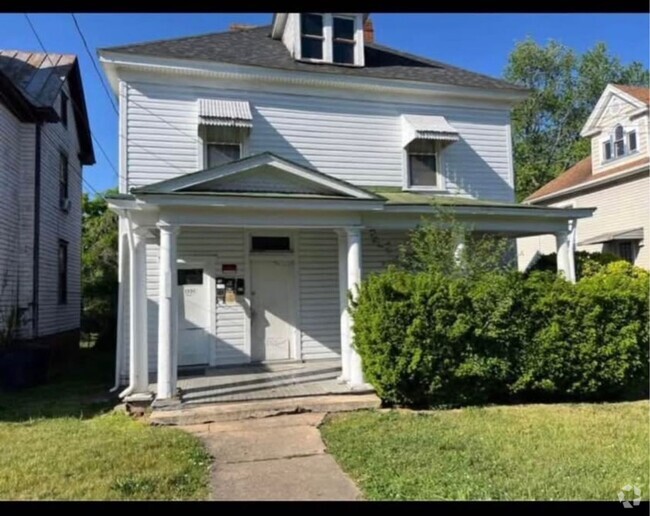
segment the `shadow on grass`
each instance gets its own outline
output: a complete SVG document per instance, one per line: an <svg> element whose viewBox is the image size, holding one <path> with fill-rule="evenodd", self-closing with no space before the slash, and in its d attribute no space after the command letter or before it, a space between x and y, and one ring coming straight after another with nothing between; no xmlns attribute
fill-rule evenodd
<svg viewBox="0 0 650 516"><path fill-rule="evenodd" d="M32 419L69 417L82 418L89 418L111 409L117 401L117 396L108 392L113 382L114 359L112 353L106 353L92 349L80 349L78 361L66 372L60 374L46 384L14 392L0 391L0 422L18 422Z"/></svg>

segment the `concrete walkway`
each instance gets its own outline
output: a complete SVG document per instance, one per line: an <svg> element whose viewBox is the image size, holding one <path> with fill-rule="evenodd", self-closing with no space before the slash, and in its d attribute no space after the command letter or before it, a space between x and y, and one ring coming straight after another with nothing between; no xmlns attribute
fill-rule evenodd
<svg viewBox="0 0 650 516"><path fill-rule="evenodd" d="M203 440L214 459L211 475L211 491L213 500L359 500L363 497L358 489L326 451L318 427L326 414L320 413L305 413L264 418L217 422L179 427L196 435Z"/></svg>

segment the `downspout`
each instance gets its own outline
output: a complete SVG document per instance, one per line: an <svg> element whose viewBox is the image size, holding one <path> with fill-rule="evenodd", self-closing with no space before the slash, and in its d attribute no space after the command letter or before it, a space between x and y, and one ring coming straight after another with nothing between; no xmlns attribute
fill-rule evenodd
<svg viewBox="0 0 650 516"><path fill-rule="evenodd" d="M132 220L129 211L125 210L127 222L127 235L129 250L129 257L130 263L133 262L134 242L133 235ZM120 399L130 395L133 391L135 387L133 383L134 378L133 374L129 374L129 383L126 389L119 394ZM129 275L129 279L132 284L133 271L130 267ZM130 321L130 328L133 325L133 321ZM129 360L133 361L134 357L132 355ZM132 292L132 287L130 285L129 292ZM119 377L117 380L119 384ZM133 339L133 336L129 337Z"/></svg>
<svg viewBox="0 0 650 516"><path fill-rule="evenodd" d="M124 284L125 274L126 248L122 231L124 212L120 210L120 219L118 224L119 240L118 281L118 311L116 335L115 377L115 385L109 390L110 394L116 391L120 388L120 378L123 346L124 320Z"/></svg>
<svg viewBox="0 0 650 516"><path fill-rule="evenodd" d="M38 121L35 125L35 156L34 179L34 206L33 239L32 292L32 339L38 338L38 334L40 275L39 259L40 251L40 221L41 179L41 139L42 123Z"/></svg>

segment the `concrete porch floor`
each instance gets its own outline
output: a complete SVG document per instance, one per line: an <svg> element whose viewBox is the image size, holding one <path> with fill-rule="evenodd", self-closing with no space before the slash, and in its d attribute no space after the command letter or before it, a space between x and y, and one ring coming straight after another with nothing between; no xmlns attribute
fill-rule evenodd
<svg viewBox="0 0 650 516"><path fill-rule="evenodd" d="M341 373L341 360L319 360L319 361L247 365L234 367L208 368L201 374L191 375L179 374L178 385L181 395L181 402L184 406L201 404L250 401L352 393L358 394L375 392L370 386L352 389L346 384L338 383L336 379Z"/></svg>

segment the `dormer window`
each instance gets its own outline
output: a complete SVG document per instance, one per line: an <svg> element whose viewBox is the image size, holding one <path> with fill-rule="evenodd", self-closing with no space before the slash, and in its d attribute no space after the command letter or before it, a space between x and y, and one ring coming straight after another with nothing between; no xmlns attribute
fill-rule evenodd
<svg viewBox="0 0 650 516"><path fill-rule="evenodd" d="M362 26L362 14L300 13L299 31L296 42L297 46L296 57L301 60L313 62L329 63L352 66L363 66L364 62L363 55L363 42L364 34Z"/></svg>
<svg viewBox="0 0 650 516"><path fill-rule="evenodd" d="M614 130L610 135L609 139L603 142L603 161L607 161L623 157L635 152L637 149L637 138L635 130L630 130L626 132L621 125L617 125Z"/></svg>
<svg viewBox="0 0 650 516"><path fill-rule="evenodd" d="M355 22L354 18L336 17L333 18L333 62L343 64L354 64L355 58Z"/></svg>
<svg viewBox="0 0 650 516"><path fill-rule="evenodd" d="M324 26L323 14L303 13L301 16L301 55L303 59L323 60L323 47L324 37L323 30Z"/></svg>

